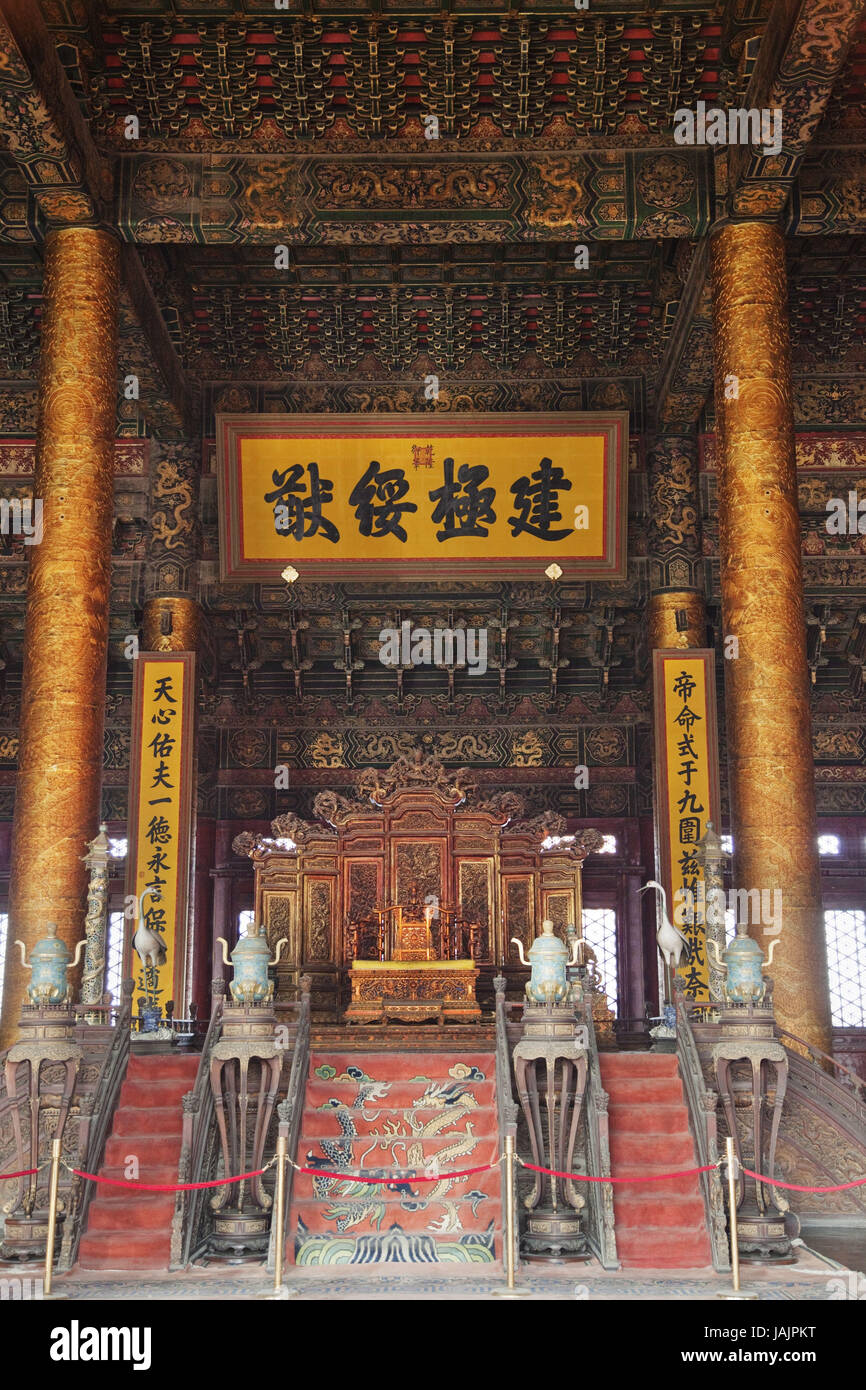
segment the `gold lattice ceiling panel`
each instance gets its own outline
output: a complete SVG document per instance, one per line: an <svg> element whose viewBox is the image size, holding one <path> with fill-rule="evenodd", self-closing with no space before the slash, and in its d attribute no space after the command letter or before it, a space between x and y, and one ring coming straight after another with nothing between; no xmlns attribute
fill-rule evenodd
<svg viewBox="0 0 866 1390"><path fill-rule="evenodd" d="M405 15L406 7L360 5L336 18L329 4L319 13L274 15L274 4L252 7L239 17L234 3L188 6L183 13L150 0L147 5L110 4L97 44L91 48L84 35L66 58L101 141L128 150L123 118L135 113L141 128L137 149L204 151L251 149L276 151L322 141L350 146L383 139L425 146L425 117L437 117L436 139L469 142L484 150L509 141L620 139L627 144L641 133L666 144L676 107L716 98L738 78L726 68L725 27L713 6L659 7L639 17L598 4L583 14L559 5L557 11L502 15L502 6L485 6L486 14L436 13Z"/></svg>

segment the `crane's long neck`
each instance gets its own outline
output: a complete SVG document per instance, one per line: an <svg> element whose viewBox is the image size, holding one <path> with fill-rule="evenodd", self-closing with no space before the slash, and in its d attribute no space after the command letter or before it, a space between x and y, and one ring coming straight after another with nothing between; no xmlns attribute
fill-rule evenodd
<svg viewBox="0 0 866 1390"><path fill-rule="evenodd" d="M144 917L144 908L143 906L145 898L149 896L155 896L158 900L161 895L158 890L151 886L146 886L139 896L138 904L139 912L139 921Z"/></svg>

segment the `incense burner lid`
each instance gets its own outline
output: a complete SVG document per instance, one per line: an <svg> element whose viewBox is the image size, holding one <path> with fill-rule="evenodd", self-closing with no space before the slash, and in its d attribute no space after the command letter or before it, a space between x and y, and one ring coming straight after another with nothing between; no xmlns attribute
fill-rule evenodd
<svg viewBox="0 0 866 1390"><path fill-rule="evenodd" d="M728 945L723 953L723 958L728 967L740 965L750 964L756 961L763 965L764 953L758 942L748 935L742 935L738 934Z"/></svg>
<svg viewBox="0 0 866 1390"><path fill-rule="evenodd" d="M46 927L46 935L38 940L32 947L29 962L33 967L37 964L55 964L62 963L65 967L70 962L72 954L66 944L57 934L58 929L56 923L48 923Z"/></svg>

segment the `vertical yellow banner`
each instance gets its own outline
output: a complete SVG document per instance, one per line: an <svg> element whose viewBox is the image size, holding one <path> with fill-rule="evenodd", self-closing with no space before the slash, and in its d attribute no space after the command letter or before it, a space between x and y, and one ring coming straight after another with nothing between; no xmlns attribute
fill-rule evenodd
<svg viewBox="0 0 866 1390"><path fill-rule="evenodd" d="M138 915L128 931L127 964L135 979L134 1007L157 1004L164 1014L167 1001L173 999L178 1016L184 1007L188 891L192 813L194 655L189 653L142 653L136 662L133 702L132 766L130 788L127 894L136 898ZM152 952L146 966L132 949L132 940L139 924Z"/></svg>
<svg viewBox="0 0 866 1390"><path fill-rule="evenodd" d="M709 1002L709 976L706 947L704 874L697 848L710 820L718 830L720 823L720 805L713 651L701 650L655 651L654 661L656 823L661 880L668 895L668 915L689 940L688 960L682 959L679 971L686 995L698 1002Z"/></svg>

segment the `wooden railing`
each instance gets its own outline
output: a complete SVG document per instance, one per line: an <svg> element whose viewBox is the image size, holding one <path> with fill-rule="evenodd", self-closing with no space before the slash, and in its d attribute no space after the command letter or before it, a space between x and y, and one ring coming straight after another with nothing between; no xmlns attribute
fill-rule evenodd
<svg viewBox="0 0 866 1390"><path fill-rule="evenodd" d="M79 1098L80 1116L78 1142L78 1162L83 1172L98 1173L102 1164L105 1149L129 1061L134 980L128 979L122 982L120 1004L114 1015L111 1041L103 1061L98 1079L92 1092ZM69 1200L70 1204L69 1214L63 1224L63 1234L58 1265L59 1270L69 1270L76 1261L81 1237L86 1227L87 1215L96 1185L90 1181L73 1176Z"/></svg>
<svg viewBox="0 0 866 1390"><path fill-rule="evenodd" d="M94 1085L81 1089L80 1070L72 1100L78 1109L78 1129L72 1163L83 1171L97 1172L102 1163L105 1145L110 1132L129 1057L133 980L123 981L120 1004L116 1007L109 1003L94 1006L92 1011L98 1015L92 1035L94 1045L85 1049L89 1064L101 1058L98 1078ZM57 1263L58 1270L68 1270L74 1265L95 1185L71 1174L68 1181L64 1170L61 1188L67 1211ZM26 1133L31 1120L29 1095L9 1095L5 1088L5 1059L8 1054L4 1052L0 1057L0 1171L7 1171L16 1155L11 1116L16 1107L23 1111L22 1131ZM87 1042L88 1028L80 1027L75 1031L79 1041ZM38 1122L42 1125L44 1112L40 1103Z"/></svg>
<svg viewBox="0 0 866 1390"><path fill-rule="evenodd" d="M285 1100L278 1104L278 1138L286 1138L289 1162L286 1173L284 1219L281 1235L284 1245L288 1234L294 1173L292 1162L296 1161L297 1148L304 1108L310 1049L310 992L312 981L310 976L303 974L300 978L300 998L297 1005L298 1019L294 1042L291 1068ZM267 1263L267 1270L273 1273L277 1237L276 1222L272 1220Z"/></svg>
<svg viewBox="0 0 866 1390"><path fill-rule="evenodd" d="M805 1049L819 1067L831 1066L835 1072L841 1072L843 1077L837 1083L848 1089L852 1090L857 1100L866 1103L866 1081L835 1058L796 1035L777 1025L776 1034L783 1040L788 1039L797 1044L798 1049ZM791 1049L787 1042L785 1044L789 1051L796 1053L797 1049Z"/></svg>
<svg viewBox="0 0 866 1390"><path fill-rule="evenodd" d="M5 1065L6 1051L0 1053L0 1173L17 1170L16 1149L12 1116L13 1111L19 1103L18 1096L7 1094ZM16 1191L17 1179L8 1184L0 1182L0 1238L2 1238L5 1219L3 1212L4 1204L9 1200L10 1194Z"/></svg>
<svg viewBox="0 0 866 1390"><path fill-rule="evenodd" d="M692 1031L689 1007L680 984L676 980L675 987L677 1019L677 1051L680 1074L683 1082L692 1133L700 1166L718 1163L717 1120L717 1093L707 1089L696 1042ZM719 1168L714 1166L713 1171L699 1174L714 1268L718 1271L728 1271L731 1267L723 1188Z"/></svg>
<svg viewBox="0 0 866 1390"><path fill-rule="evenodd" d="M585 1155L586 1171L595 1176L610 1177L610 1155L607 1105L608 1096L602 1084L594 1026L591 1010L591 995L585 994L585 1013L578 1013L579 1021L586 1027L587 1075L582 1124L585 1137ZM514 1101L511 1085L512 1067L512 1041L519 1031L519 1025L508 1024L508 1010L522 1008L522 1001L506 1001L505 996L505 981L498 977L493 980L496 993L496 1040L497 1102L504 1098L500 1110L500 1142L504 1143L505 1127L512 1115L516 1137L518 1108ZM588 1208L587 1237L590 1247L604 1269L619 1269L615 1236L612 1187L609 1183L587 1183L585 1193ZM514 1212L514 1227L518 1230L518 1213ZM503 1213L505 1193L503 1175Z"/></svg>
<svg viewBox="0 0 866 1390"><path fill-rule="evenodd" d="M183 1115L181 1149L178 1168L178 1183L210 1181L215 1176L219 1148L218 1144L215 1105L210 1083L210 1067L212 1051L221 1034L226 985L223 979L214 979L211 984L212 1004L211 1015L193 1088L182 1097ZM208 1199L214 1194L211 1189L177 1192L172 1220L170 1270L186 1268L206 1242L210 1227L210 1208Z"/></svg>
<svg viewBox="0 0 866 1390"><path fill-rule="evenodd" d="M599 1176L610 1177L610 1159L608 1105L608 1094L603 1087L592 1010L592 992L585 990L582 1021L587 1034L587 1087L584 1101L586 1144L586 1162L589 1173ZM587 1233L590 1246L604 1269L618 1269L620 1264L616 1247L612 1184L592 1182L587 1184L587 1201L591 1217Z"/></svg>
<svg viewBox="0 0 866 1390"><path fill-rule="evenodd" d="M841 1143L836 1153L837 1164L829 1162L830 1154L822 1155L822 1168L829 1181L846 1181L849 1177L863 1175L866 1150L866 1097L861 1080L840 1063L833 1063L843 1078L833 1075L826 1064L834 1060L786 1030L778 1029L778 1034L782 1040L789 1038L798 1044L797 1051L785 1043L789 1066L788 1096L797 1098L811 1110L821 1114L825 1122L837 1130ZM863 1193L860 1189L850 1194L858 1209L862 1211ZM859 1158L852 1161L853 1154L859 1154Z"/></svg>
<svg viewBox="0 0 866 1390"><path fill-rule="evenodd" d="M504 1151L506 1137L510 1135L516 1144L518 1107L514 1099L511 1081L511 1053L507 1030L507 1004L505 996L506 980L501 974L494 977L496 1031L495 1050L495 1071L499 1148L500 1154ZM502 1255L503 1264L507 1269L507 1252L505 1246L508 1228L506 1166L501 1162L500 1167L503 1248ZM519 1230L517 1185L515 1181L514 1190L514 1208L511 1213L511 1226L514 1236L514 1266L518 1266L519 1244Z"/></svg>

